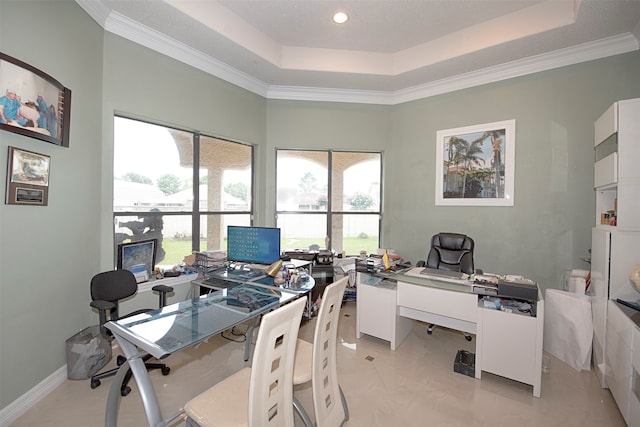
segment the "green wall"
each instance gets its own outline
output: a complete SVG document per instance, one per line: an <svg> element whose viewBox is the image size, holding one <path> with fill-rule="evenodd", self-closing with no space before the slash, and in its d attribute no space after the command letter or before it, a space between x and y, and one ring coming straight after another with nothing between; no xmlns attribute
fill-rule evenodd
<svg viewBox="0 0 640 427"><path fill-rule="evenodd" d="M579 258L589 256L591 228L595 223L593 180L593 128L595 120L616 100L640 97L640 53L628 54L540 73L408 103L393 108L393 129L385 183L386 195L384 228L385 244L412 260L425 258L430 236L440 231L458 231L473 236L476 242L475 262L478 269L505 274L522 274L535 280L544 288L560 287L563 272L572 268L589 269L589 265ZM515 156L515 203L513 207L481 207L435 206L435 177L436 131L510 119L516 119Z"/></svg>
<svg viewBox="0 0 640 427"><path fill-rule="evenodd" d="M561 286L564 270L590 268L580 257L589 257L591 228L594 224L593 159L593 123L614 100L640 97L640 53L627 54L410 102L393 107L331 103L288 101L269 101L267 115L268 153L271 162L276 148L306 148L384 150L384 161L382 246L392 248L412 263L425 258L431 235L441 231L454 231L468 234L476 240L476 266L488 272L525 275L534 279L544 288ZM436 131L511 119L516 119L515 203L513 207L485 207L435 206ZM270 194L274 194L274 177L267 174ZM272 202L267 204L267 213L275 210Z"/></svg>
<svg viewBox="0 0 640 427"><path fill-rule="evenodd" d="M49 202L47 207L20 206L0 204L0 409L25 393L66 363L65 340L89 324L94 317L90 311L88 283L99 267L99 242L96 230L100 222L101 113L102 85L102 29L80 8L72 1L0 1L0 50L47 73L72 90L70 148L64 148L35 139L0 130L0 163L4 172L6 165L8 145L51 156ZM2 96L7 88L0 88Z"/></svg>
<svg viewBox="0 0 640 427"><path fill-rule="evenodd" d="M112 265L112 118L114 111L256 145L257 224L273 225L275 148L314 148L352 150L384 150L384 193L383 246L394 248L411 262L424 257L430 235L443 229L470 233L477 240L477 265L488 271L524 274L538 280L543 287L557 287L562 270L587 267L578 258L589 254L591 227L594 223L593 168L593 121L615 100L640 96L640 56L637 52L393 106L267 100L102 30L74 1L0 1L0 6L0 50L44 70L72 89L71 140L67 149L8 132L0 132L0 163L5 164L8 145L51 155L50 201L47 207L0 206L0 408L5 408L66 364L64 340L84 327L97 322L97 315L89 309L89 281L93 274ZM434 203L436 130L509 119L516 119L515 207L436 207ZM140 296L145 305L152 303L152 293Z"/></svg>
<svg viewBox="0 0 640 427"><path fill-rule="evenodd" d="M267 175L263 177L267 184L267 225L275 225L275 149L307 149L381 151L385 152L391 147L386 147L391 135L391 125L389 108L384 106L338 103L271 100L268 102L267 123ZM385 154L383 152L383 168Z"/></svg>

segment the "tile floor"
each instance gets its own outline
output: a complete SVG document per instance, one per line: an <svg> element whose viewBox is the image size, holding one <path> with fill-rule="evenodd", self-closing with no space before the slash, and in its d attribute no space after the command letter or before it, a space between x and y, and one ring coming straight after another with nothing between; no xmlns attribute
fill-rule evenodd
<svg viewBox="0 0 640 427"><path fill-rule="evenodd" d="M581 426L625 426L624 422L608 390L601 389L593 372L577 372L561 361L551 357L550 372L543 374L540 399L532 396L532 387L485 373L480 381L453 371L453 362L458 349L474 350L475 340L469 344L459 332L439 328L427 336L425 324L416 322L413 331L396 352L391 351L387 342L371 337L355 338L355 302L343 304L340 323L338 358L339 378L348 402L350 418L345 427L460 426ZM162 409L163 416L168 416L190 398L243 366L243 344L230 342L220 335L199 346L171 356L166 361L173 371L166 377L156 371L151 374ZM105 402L111 379L106 379L100 387L91 391L88 381L66 381L17 420L9 427L91 427L104 425ZM118 427L138 427L146 425L143 408L134 383L132 394L120 400ZM296 390L296 394L312 416L311 389L307 386ZM302 323L300 334L304 339L312 340L314 321ZM296 417L296 427L302 424Z"/></svg>

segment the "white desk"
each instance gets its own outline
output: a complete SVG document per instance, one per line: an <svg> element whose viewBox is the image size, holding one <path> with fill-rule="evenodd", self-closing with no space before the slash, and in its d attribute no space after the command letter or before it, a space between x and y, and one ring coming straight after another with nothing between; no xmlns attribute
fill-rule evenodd
<svg viewBox="0 0 640 427"><path fill-rule="evenodd" d="M533 386L533 396L540 397L544 313L544 302L540 291L535 317L484 308L469 285L445 282L428 278L417 273L421 268L387 277L387 283L376 285L367 284L367 274L358 274L358 286L356 335L359 339L363 333L390 341L391 349L395 350L412 330L412 319L470 333L476 334L475 367L475 377L480 379L482 370Z"/></svg>

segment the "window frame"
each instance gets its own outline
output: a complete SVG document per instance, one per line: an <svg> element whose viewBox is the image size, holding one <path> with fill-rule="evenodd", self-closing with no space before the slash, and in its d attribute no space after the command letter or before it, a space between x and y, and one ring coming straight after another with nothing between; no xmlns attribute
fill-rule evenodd
<svg viewBox="0 0 640 427"><path fill-rule="evenodd" d="M319 149L275 148L275 176L276 180L274 194L275 199L274 208L275 209L274 220L277 225L279 215L324 215L326 218L326 234L329 238L331 243L332 249L335 249L333 232L333 220L335 215L347 216L360 215L367 216L378 215L378 238L377 247L380 248L382 238L381 234L383 214L383 151L343 150ZM287 151L304 152L315 153L320 152L327 153L327 205L326 210L300 210L278 209L278 192L279 188L278 179L278 153ZM380 163L379 178L379 201L378 210L374 211L357 211L333 210L333 156L340 153L373 154L378 155ZM342 249L342 241L339 248ZM357 255L355 254L345 254L348 255Z"/></svg>
<svg viewBox="0 0 640 427"><path fill-rule="evenodd" d="M255 175L256 149L255 145L212 135L201 132L164 123L154 122L150 120L137 118L116 112L113 116L114 136L113 144L115 148L115 118L121 118L191 134L192 138L192 183L193 199L191 210L169 211L153 212L151 207L146 211L115 211L115 198L112 196L112 221L113 227L112 232L114 252L114 266L116 265L117 259L116 226L118 217L147 217L151 218L173 216L191 216L191 251L201 251L200 245L201 233L201 223L202 217L248 215L250 224L253 226L255 206ZM210 138L229 143L241 145L249 148L251 173L250 174L250 202L247 210L238 209L232 210L200 210L200 158L201 138ZM115 149L112 168L116 165ZM116 181L112 169L112 182Z"/></svg>

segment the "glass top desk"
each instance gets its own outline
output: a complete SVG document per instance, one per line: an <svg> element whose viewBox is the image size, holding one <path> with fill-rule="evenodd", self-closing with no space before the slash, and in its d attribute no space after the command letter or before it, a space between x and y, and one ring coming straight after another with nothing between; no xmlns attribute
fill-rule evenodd
<svg viewBox="0 0 640 427"><path fill-rule="evenodd" d="M192 281L192 288L189 294L191 296L200 294L200 288L207 288L215 291L235 287L239 283L249 283L263 285L273 289L278 289L297 294L299 296L307 295L307 304L306 311L302 316L311 319L312 303L310 296L311 292L315 285L315 279L308 273L305 279L300 279L295 283L280 285L274 285L274 277L269 276L261 269L229 269L222 267L212 272L208 273L206 278L199 278ZM311 264L307 261L291 260L291 264L295 266L295 268L304 267ZM248 354L245 353L245 360L248 360Z"/></svg>
<svg viewBox="0 0 640 427"><path fill-rule="evenodd" d="M251 283L245 283L197 298L193 298L167 306L163 308L105 324L115 337L120 345L127 360L120 368L110 388L105 417L105 426L113 427L117 425L118 400L120 396L120 384L129 366L139 388L149 427L167 426L183 413L178 411L167 419L162 418L156 395L142 358L147 352L160 360L176 352L199 343L234 326L256 318L265 313L299 297L300 294L275 287Z"/></svg>

